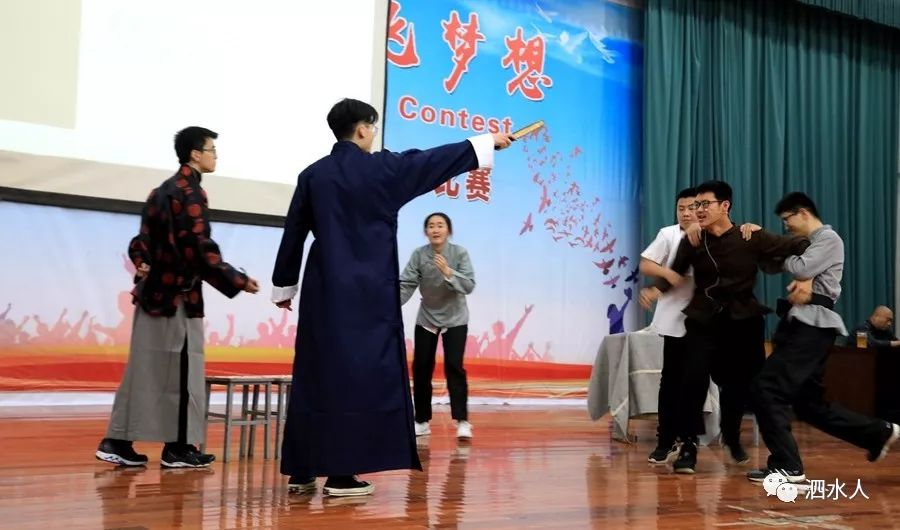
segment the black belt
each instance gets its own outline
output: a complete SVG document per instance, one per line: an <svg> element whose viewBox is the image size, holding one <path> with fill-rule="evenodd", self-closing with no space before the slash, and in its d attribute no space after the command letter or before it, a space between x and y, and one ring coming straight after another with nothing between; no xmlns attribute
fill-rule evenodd
<svg viewBox="0 0 900 530"><path fill-rule="evenodd" d="M805 305L816 305L824 307L832 311L834 307L834 301L830 298L824 295L816 293L813 293L810 301ZM781 318L785 318L790 310L793 306L787 299L777 299L776 314Z"/></svg>

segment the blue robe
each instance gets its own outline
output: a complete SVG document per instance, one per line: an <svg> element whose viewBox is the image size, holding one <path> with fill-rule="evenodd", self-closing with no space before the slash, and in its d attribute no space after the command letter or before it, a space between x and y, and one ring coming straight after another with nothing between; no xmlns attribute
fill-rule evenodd
<svg viewBox="0 0 900 530"><path fill-rule="evenodd" d="M367 153L348 140L335 143L331 154L311 165L299 175L274 268L273 285L277 288L297 285L304 243L310 231L314 236L306 265L298 306L299 317L293 373L293 381L284 436L281 473L293 476L328 476L357 474L396 469L422 469L416 449L400 300L397 224L398 210L415 197L431 191L454 176L478 168L479 161L472 143L466 141L421 151Z"/></svg>

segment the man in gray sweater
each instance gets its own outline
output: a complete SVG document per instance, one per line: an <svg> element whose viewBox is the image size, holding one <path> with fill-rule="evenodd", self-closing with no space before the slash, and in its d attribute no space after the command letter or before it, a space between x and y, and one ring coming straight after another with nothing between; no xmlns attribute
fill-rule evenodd
<svg viewBox="0 0 900 530"><path fill-rule="evenodd" d="M892 444L900 437L900 426L885 421L865 416L826 401L824 397L823 378L827 357L837 334L846 335L846 330L840 316L832 310L840 294L844 257L843 241L831 227L823 224L813 201L803 193L793 191L781 199L775 209L787 229L795 235L808 238L811 244L802 255L783 259L782 269L793 276L788 300L779 300L778 313L781 318L773 338L774 350L753 383L752 394L760 432L770 452L766 467L748 473L748 480L762 482L772 473L780 473L788 482L799 483L806 480L796 441L791 433L791 406L799 419L831 435L867 450L867 459L872 462L883 458Z"/></svg>

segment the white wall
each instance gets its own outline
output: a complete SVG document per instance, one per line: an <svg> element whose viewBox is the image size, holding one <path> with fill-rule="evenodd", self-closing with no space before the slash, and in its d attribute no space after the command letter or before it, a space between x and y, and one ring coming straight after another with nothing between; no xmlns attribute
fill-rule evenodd
<svg viewBox="0 0 900 530"><path fill-rule="evenodd" d="M0 2L0 52L19 59L0 71L0 147L0 185L143 201L150 188L178 167L171 141L176 130L189 125L202 125L220 133L217 177L209 182L214 207L264 213L282 213L299 170L329 152L334 139L324 120L329 107L342 97L354 97L381 106L384 78L384 40L387 0L332 0L328 2L302 2L294 0L258 0L252 3L234 0L157 0L153 2L121 0L32 0Z"/></svg>

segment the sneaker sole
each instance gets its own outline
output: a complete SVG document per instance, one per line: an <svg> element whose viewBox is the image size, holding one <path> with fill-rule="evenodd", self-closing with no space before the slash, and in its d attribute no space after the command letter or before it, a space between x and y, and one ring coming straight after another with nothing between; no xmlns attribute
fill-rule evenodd
<svg viewBox="0 0 900 530"><path fill-rule="evenodd" d="M678 450L668 452L665 458L661 460L658 460L648 456L648 462L655 465L659 465L666 464L674 462L677 458Z"/></svg>
<svg viewBox="0 0 900 530"><path fill-rule="evenodd" d="M680 474L695 474L695 470L692 468L677 468L679 469L674 469L674 472Z"/></svg>
<svg viewBox="0 0 900 530"><path fill-rule="evenodd" d="M892 423L891 425L892 429L892 433L888 439L884 444L880 453L876 459L871 462L877 462L885 458L887 455L891 446L900 438L900 426Z"/></svg>
<svg viewBox="0 0 900 530"><path fill-rule="evenodd" d="M336 497L346 497L370 495L374 492L375 488L373 484L367 485L369 486L354 488L334 488L324 487L322 492L326 495Z"/></svg>
<svg viewBox="0 0 900 530"><path fill-rule="evenodd" d="M797 485L803 484L807 481L805 474L798 476L784 477L788 479L788 483L791 483ZM766 478L753 478L747 477L750 482L757 483L763 483Z"/></svg>
<svg viewBox="0 0 900 530"><path fill-rule="evenodd" d="M208 468L212 463L212 462L205 464L199 464L195 465L184 462L171 462L161 461L160 463L161 467L174 469L189 468Z"/></svg>
<svg viewBox="0 0 900 530"><path fill-rule="evenodd" d="M315 493L317 488L315 482L308 484L298 485L288 484L288 493L295 494L306 494Z"/></svg>
<svg viewBox="0 0 900 530"><path fill-rule="evenodd" d="M101 461L122 466L137 467L146 465L148 461L130 461L118 455L97 450L95 453L95 458Z"/></svg>
<svg viewBox="0 0 900 530"><path fill-rule="evenodd" d="M420 433L416 433L415 436L418 437L426 436L431 434L431 432L430 430L425 432Z"/></svg>

